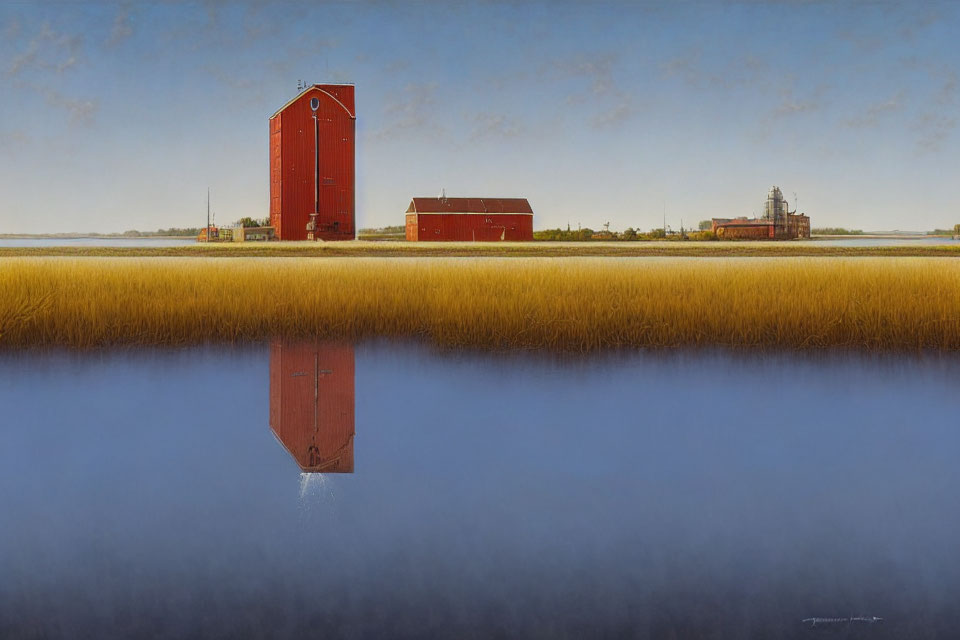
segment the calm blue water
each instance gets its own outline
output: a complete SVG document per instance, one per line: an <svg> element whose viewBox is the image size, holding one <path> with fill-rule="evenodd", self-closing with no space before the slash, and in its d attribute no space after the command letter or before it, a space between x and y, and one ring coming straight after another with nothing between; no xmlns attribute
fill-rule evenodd
<svg viewBox="0 0 960 640"><path fill-rule="evenodd" d="M0 637L62 638L518 637L767 638L835 637L896 638L952 637L960 626L959 419L960 358L762 356L677 352L568 358L437 353L423 347L382 343L347 348L307 345L240 349L0 355ZM810 630L803 617L883 616L884 622ZM351 473L301 474L301 461L334 459Z"/></svg>
<svg viewBox="0 0 960 640"><path fill-rule="evenodd" d="M194 237L185 238L117 238L85 237L83 238L0 238L0 247L70 247L74 246L87 247L162 247L192 245L197 243Z"/></svg>
<svg viewBox="0 0 960 640"><path fill-rule="evenodd" d="M915 238L865 238L851 237L839 239L803 241L803 245L810 244L817 246L861 247L892 246L923 247L942 245L955 246L960 245L960 240L955 240L951 238L935 237L924 237L920 236Z"/></svg>

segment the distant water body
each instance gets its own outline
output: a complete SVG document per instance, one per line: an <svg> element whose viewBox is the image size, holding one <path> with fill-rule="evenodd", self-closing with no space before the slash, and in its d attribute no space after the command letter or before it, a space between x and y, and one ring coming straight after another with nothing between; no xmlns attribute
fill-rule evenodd
<svg viewBox="0 0 960 640"><path fill-rule="evenodd" d="M960 245L960 240L955 240L951 238L937 237L899 237L887 238L879 237L875 238L850 236L836 239L816 239L802 242L806 245L848 247L870 247L893 246L910 246L921 247L941 245Z"/></svg>
<svg viewBox="0 0 960 640"><path fill-rule="evenodd" d="M440 353L423 346L377 343L87 353L0 353L0 637L97 638L511 637L804 638L822 632L832 637L899 638L952 637L960 626L960 556L957 552L960 433L957 419L960 357L790 356L671 351L573 357ZM809 620L873 620L876 624L812 624ZM342 471L305 476L307 466Z"/></svg>
<svg viewBox="0 0 960 640"><path fill-rule="evenodd" d="M45 237L29 238L0 238L0 247L14 247L18 248L41 247L170 247L196 244L196 239L192 237L180 238L122 238L100 237L75 237L67 238Z"/></svg>

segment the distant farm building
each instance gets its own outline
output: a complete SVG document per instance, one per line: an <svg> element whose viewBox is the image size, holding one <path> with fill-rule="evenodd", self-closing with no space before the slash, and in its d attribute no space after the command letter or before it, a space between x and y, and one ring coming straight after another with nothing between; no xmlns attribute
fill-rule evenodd
<svg viewBox="0 0 960 640"><path fill-rule="evenodd" d="M811 229L809 217L804 214L789 211L789 207L779 187L774 186L769 190L762 217L749 219L745 217L731 219L713 218L711 229L722 239L753 239L757 240L768 239L772 240L804 238L810 238Z"/></svg>
<svg viewBox="0 0 960 640"><path fill-rule="evenodd" d="M406 241L533 241L533 210L525 198L429 198L415 197L411 202L406 212Z"/></svg>
<svg viewBox="0 0 960 640"><path fill-rule="evenodd" d="M197 238L198 242L216 242L220 243L262 241L270 241L275 239L275 231L273 227L226 227L220 228L213 226L207 228L202 228L199 233ZM209 229L209 239L207 233Z"/></svg>
<svg viewBox="0 0 960 640"><path fill-rule="evenodd" d="M270 224L279 240L349 240L355 237L355 116L354 85L315 85L308 87L274 114L269 120L270 140Z"/></svg>
<svg viewBox="0 0 960 640"><path fill-rule="evenodd" d="M272 227L238 227L231 230L231 241L236 242L267 241L275 239L275 229Z"/></svg>
<svg viewBox="0 0 960 640"><path fill-rule="evenodd" d="M352 473L354 469L355 402L354 349L352 345L338 345L321 343L289 344L277 341L270 347L269 414L270 428L303 472Z"/></svg>

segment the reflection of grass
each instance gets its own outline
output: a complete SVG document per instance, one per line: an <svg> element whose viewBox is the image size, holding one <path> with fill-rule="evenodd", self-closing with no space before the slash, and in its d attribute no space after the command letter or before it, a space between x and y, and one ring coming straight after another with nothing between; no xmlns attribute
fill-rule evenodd
<svg viewBox="0 0 960 640"><path fill-rule="evenodd" d="M948 259L805 259L762 260L543 260L229 260L16 259L0 261L0 304L4 310L25 300L47 300L6 321L0 343L7 346L181 343L261 339L270 336L421 336L443 345L578 350L623 346L728 345L742 347L904 349L923 348L960 349L960 262Z"/></svg>
<svg viewBox="0 0 960 640"><path fill-rule="evenodd" d="M960 245L853 247L814 245L804 242L673 242L538 242L516 243L444 243L384 241L378 242L355 242L237 243L218 243L163 247L0 247L0 257L254 257L476 257L582 257L597 256L756 257L882 256L887 257L927 256L947 256L960 257Z"/></svg>

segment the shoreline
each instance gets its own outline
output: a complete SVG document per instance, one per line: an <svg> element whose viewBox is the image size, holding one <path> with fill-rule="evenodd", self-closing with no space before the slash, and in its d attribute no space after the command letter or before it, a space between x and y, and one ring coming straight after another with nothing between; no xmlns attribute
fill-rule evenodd
<svg viewBox="0 0 960 640"><path fill-rule="evenodd" d="M98 258L121 257L161 257L268 258L390 257L403 258L449 257L545 257L556 258L579 257L886 257L960 257L960 243L926 244L919 246L832 246L812 245L805 242L758 242L736 241L679 242L673 241L647 242L542 242L520 243L405 243L381 241L351 241L323 243L300 242L294 243L200 243L174 246L148 247L82 246L0 247L0 259L27 257L87 257Z"/></svg>

